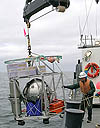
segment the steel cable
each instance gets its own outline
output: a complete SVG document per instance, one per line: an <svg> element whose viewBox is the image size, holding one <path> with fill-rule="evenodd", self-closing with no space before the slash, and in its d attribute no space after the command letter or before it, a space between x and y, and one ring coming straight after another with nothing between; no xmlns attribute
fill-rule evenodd
<svg viewBox="0 0 100 128"><path fill-rule="evenodd" d="M55 10L57 9L53 9L44 14L30 21L31 24L33 22L44 16L54 11Z"/></svg>
<svg viewBox="0 0 100 128"><path fill-rule="evenodd" d="M92 0L88 13L86 19L83 29L83 32L81 33L83 33L87 23L88 19L91 9L93 2L93 0Z"/></svg>

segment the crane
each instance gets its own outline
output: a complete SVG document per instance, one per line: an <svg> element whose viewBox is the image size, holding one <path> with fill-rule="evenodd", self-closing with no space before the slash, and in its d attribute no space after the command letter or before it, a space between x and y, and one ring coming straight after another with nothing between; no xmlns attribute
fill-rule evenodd
<svg viewBox="0 0 100 128"><path fill-rule="evenodd" d="M26 1L23 13L23 17L25 22L27 23L32 15L33 15L45 8L50 6L51 4L52 6L58 8L56 7L61 6L65 7L65 9L69 7L70 3L70 1L68 0L26 0Z"/></svg>
<svg viewBox="0 0 100 128"><path fill-rule="evenodd" d="M95 0L98 5L99 0Z"/></svg>
<svg viewBox="0 0 100 128"><path fill-rule="evenodd" d="M30 21L31 16L37 13L43 9L50 6L51 5L56 8L59 9L59 12L64 12L66 8L67 10L68 6L69 8L70 2L69 0L26 0L25 6L23 12L24 23L25 22L26 22L28 31L27 37L28 41L28 48L29 58L31 55L31 48L30 41L29 32L30 24L29 19Z"/></svg>

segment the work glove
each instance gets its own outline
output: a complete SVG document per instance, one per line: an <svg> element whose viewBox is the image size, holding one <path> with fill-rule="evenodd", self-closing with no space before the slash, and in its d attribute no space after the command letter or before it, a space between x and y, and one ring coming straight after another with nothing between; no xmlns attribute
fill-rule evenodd
<svg viewBox="0 0 100 128"><path fill-rule="evenodd" d="M62 88L66 88L68 87L63 85Z"/></svg>
<svg viewBox="0 0 100 128"><path fill-rule="evenodd" d="M91 96L87 93L88 94L84 94L83 93L84 97L87 97Z"/></svg>
<svg viewBox="0 0 100 128"><path fill-rule="evenodd" d="M84 97L88 97L88 94L83 94Z"/></svg>
<svg viewBox="0 0 100 128"><path fill-rule="evenodd" d="M69 87L68 86L64 86L63 84L62 88L68 88L69 90ZM73 90L72 88L71 90Z"/></svg>
<svg viewBox="0 0 100 128"><path fill-rule="evenodd" d="M90 90L87 94L88 96L92 96L91 92Z"/></svg>

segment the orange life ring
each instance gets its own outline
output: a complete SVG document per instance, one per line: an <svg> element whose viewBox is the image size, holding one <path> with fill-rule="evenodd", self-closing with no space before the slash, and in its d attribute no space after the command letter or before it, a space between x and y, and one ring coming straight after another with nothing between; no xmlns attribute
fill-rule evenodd
<svg viewBox="0 0 100 128"><path fill-rule="evenodd" d="M99 74L99 66L95 63L88 63L85 68L85 71L87 71L87 75L91 78L94 78L98 76ZM94 73L90 73L88 72L91 67L91 72L93 72L93 68L94 69L97 71Z"/></svg>

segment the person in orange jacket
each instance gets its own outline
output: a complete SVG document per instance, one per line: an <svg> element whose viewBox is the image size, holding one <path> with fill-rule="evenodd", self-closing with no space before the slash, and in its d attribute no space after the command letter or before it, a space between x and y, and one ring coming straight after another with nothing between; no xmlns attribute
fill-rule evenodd
<svg viewBox="0 0 100 128"><path fill-rule="evenodd" d="M85 108L87 107L88 111L88 118L87 123L90 123L92 119L92 110L93 96L95 91L95 87L92 81L87 78L87 74L85 72L81 72L79 75L79 82L75 84L67 86L63 86L65 87L63 88L74 89L80 88L81 92L82 92L83 96L81 104L81 110L83 110L84 112L85 115ZM83 116L84 118L84 115Z"/></svg>

